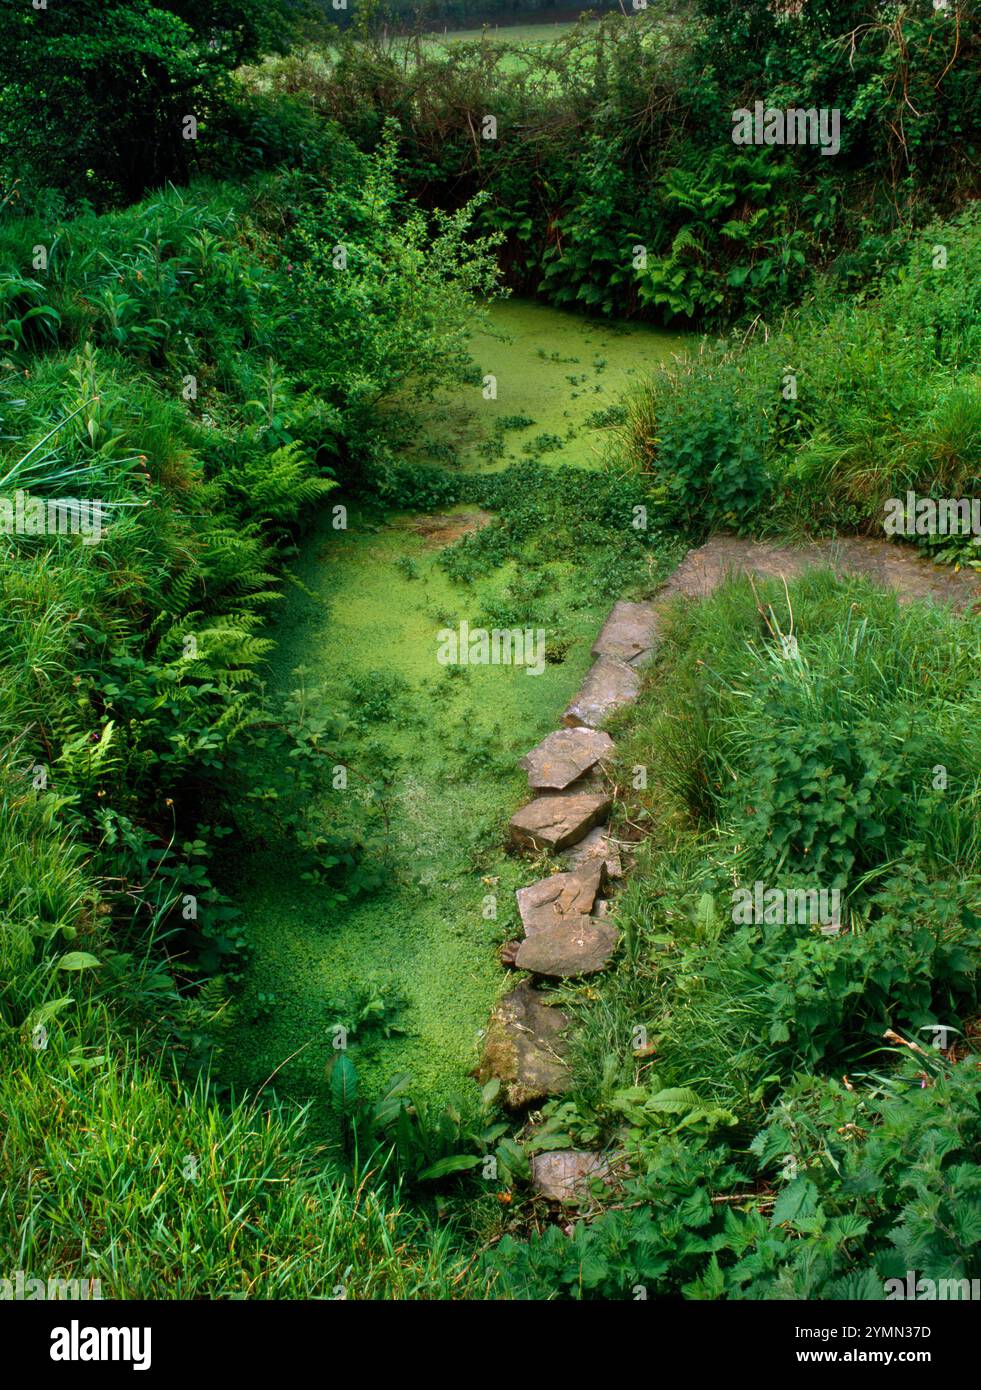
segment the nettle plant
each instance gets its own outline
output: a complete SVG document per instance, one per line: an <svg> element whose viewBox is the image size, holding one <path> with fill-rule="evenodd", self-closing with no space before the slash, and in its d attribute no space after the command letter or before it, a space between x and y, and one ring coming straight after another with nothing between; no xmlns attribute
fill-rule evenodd
<svg viewBox="0 0 981 1390"><path fill-rule="evenodd" d="M975 874L958 883L927 874L916 860L923 847L912 846L861 909L850 912L846 930L831 935L798 927L743 929L733 939L731 950L749 949L765 978L761 1008L768 1040L784 1062L853 1066L874 1038L891 1025L917 1034L941 1020L969 1017L977 1004L977 961L981 938L978 904L981 899L981 879Z"/></svg>
<svg viewBox="0 0 981 1390"><path fill-rule="evenodd" d="M485 1256L485 1264L512 1298L643 1299L680 1295L689 1299L806 1298L873 1300L884 1298L886 1277L902 1277L907 1269L949 1278L971 1274L979 1242L977 1146L981 1069L973 1054L957 1065L906 1052L898 1068L853 1075L847 1086L836 1080L803 1075L793 1081L769 1110L765 1123L739 1158L709 1137L690 1132L662 1137L649 1151L646 1175L626 1181L617 1207L565 1230L555 1224L521 1242L508 1234Z"/></svg>
<svg viewBox="0 0 981 1390"><path fill-rule="evenodd" d="M738 390L735 373L722 368L715 374L704 372L697 391L667 394L655 404L654 435L647 444L654 499L667 510L668 515L698 529L721 527L742 531L751 528L768 503L774 487L766 461L766 422Z"/></svg>

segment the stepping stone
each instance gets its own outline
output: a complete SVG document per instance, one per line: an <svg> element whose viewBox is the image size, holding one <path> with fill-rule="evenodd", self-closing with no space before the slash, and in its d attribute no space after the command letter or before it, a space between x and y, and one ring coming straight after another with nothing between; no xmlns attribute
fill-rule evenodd
<svg viewBox="0 0 981 1390"><path fill-rule="evenodd" d="M598 658L590 669L579 691L562 716L562 722L568 727L580 727L597 728L617 709L633 702L640 690L641 679L635 668L613 656L603 655Z"/></svg>
<svg viewBox="0 0 981 1390"><path fill-rule="evenodd" d="M606 620L592 649L593 657L610 656L635 666L644 664L649 660L657 638L656 626L657 618L654 604L619 601L614 606Z"/></svg>
<svg viewBox="0 0 981 1390"><path fill-rule="evenodd" d="M501 999L491 1015L486 1032L482 1057L475 1074L481 1085L495 1078L501 1080L503 1102L509 1109L516 1110L569 1090L571 1080L565 1058L567 1050L562 1035L569 1025L568 1015L542 1002L542 997L527 983L519 986Z"/></svg>
<svg viewBox="0 0 981 1390"><path fill-rule="evenodd" d="M595 973L606 967L618 943L619 933L608 922L584 915L570 915L551 925L535 931L522 942L513 959L516 968L551 977L566 978Z"/></svg>
<svg viewBox="0 0 981 1390"><path fill-rule="evenodd" d="M576 1201L590 1196L590 1180L601 1179L607 1184L613 1179L608 1162L595 1152L570 1150L566 1151L553 1151L534 1155L531 1160L532 1184L539 1193L550 1201L561 1202Z"/></svg>
<svg viewBox="0 0 981 1390"><path fill-rule="evenodd" d="M578 869L593 859L598 858L604 862L606 874L609 878L620 878L623 874L621 859L618 848L605 827L597 826L586 834L581 841L567 851L564 857L567 868L571 871Z"/></svg>
<svg viewBox="0 0 981 1390"><path fill-rule="evenodd" d="M517 891L516 898L526 936L570 917L589 916L605 875L605 866L602 859L594 858L577 871L556 874Z"/></svg>
<svg viewBox="0 0 981 1390"><path fill-rule="evenodd" d="M528 771L528 785L533 789L561 790L590 770L613 750L613 741L608 734L589 728L563 728L550 734L529 753L519 761L518 766Z"/></svg>
<svg viewBox="0 0 981 1390"><path fill-rule="evenodd" d="M576 843L591 829L609 813L612 802L608 792L582 792L572 789L536 798L513 815L510 821L511 840L516 845L556 851Z"/></svg>

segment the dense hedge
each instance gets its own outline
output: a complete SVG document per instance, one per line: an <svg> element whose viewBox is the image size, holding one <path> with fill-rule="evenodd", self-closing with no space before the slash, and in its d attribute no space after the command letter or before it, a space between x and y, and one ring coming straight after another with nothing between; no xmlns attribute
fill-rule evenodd
<svg viewBox="0 0 981 1390"><path fill-rule="evenodd" d="M974 10L943 11L922 0L893 15L867 0L844 5L817 3L787 14L763 1L700 0L664 13L660 7L585 24L555 39L514 49L504 35L443 47L430 41L359 37L343 41L334 57L312 50L264 67L253 77L258 90L291 92L338 121L366 148L377 142L386 117L397 118L408 184L422 201L446 208L482 189L489 195L480 225L505 234L501 260L511 285L559 306L712 326L773 313L805 295L817 270L837 261L846 280L857 283L876 271L934 209L955 207L976 189L976 132L981 126L977 19ZM824 108L840 113L840 150L828 158L818 145L734 145L734 110Z"/></svg>

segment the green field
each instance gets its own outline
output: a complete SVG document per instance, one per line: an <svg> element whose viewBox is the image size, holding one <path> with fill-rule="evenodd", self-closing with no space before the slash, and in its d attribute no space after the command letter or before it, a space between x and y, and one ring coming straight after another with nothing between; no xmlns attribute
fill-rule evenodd
<svg viewBox="0 0 981 1390"><path fill-rule="evenodd" d="M449 30L429 36L435 43L467 42L483 38L514 45L556 40L576 27L574 22L503 25L487 25L479 29Z"/></svg>

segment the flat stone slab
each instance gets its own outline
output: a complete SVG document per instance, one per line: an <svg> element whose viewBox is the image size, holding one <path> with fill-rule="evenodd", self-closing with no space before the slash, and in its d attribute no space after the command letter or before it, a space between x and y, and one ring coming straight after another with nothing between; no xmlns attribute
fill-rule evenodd
<svg viewBox="0 0 981 1390"><path fill-rule="evenodd" d="M517 891L516 898L526 936L560 922L568 917L587 916L591 913L605 875L605 864L601 858L593 858L577 871L556 874Z"/></svg>
<svg viewBox="0 0 981 1390"><path fill-rule="evenodd" d="M550 734L529 753L519 761L518 766L527 771L529 787L540 790L561 790L592 769L601 759L610 755L614 747L613 741L608 734L591 728L578 727L561 729Z"/></svg>
<svg viewBox="0 0 981 1390"><path fill-rule="evenodd" d="M495 1078L500 1079L503 1102L509 1109L516 1110L568 1090L571 1080L565 1058L567 1049L562 1037L569 1024L568 1016L559 1010L546 1005L539 994L527 984L522 984L502 998L492 1013L486 1030L483 1053L475 1074L481 1085Z"/></svg>
<svg viewBox="0 0 981 1390"><path fill-rule="evenodd" d="M516 812L510 820L511 841L516 845L557 851L576 843L591 829L608 815L612 802L608 792L579 792L572 789L536 798Z"/></svg>
<svg viewBox="0 0 981 1390"><path fill-rule="evenodd" d="M605 968L618 944L619 934L609 922L584 915L569 915L559 921L532 933L522 942L516 953L514 961L516 968L551 977L568 978L597 972Z"/></svg>
<svg viewBox="0 0 981 1390"><path fill-rule="evenodd" d="M609 1165L601 1155L592 1152L570 1150L547 1152L535 1155L531 1158L532 1184L539 1193L550 1201L563 1202L577 1201L589 1196L591 1180L600 1179L609 1184L612 1177Z"/></svg>
<svg viewBox="0 0 981 1390"><path fill-rule="evenodd" d="M599 657L589 671L579 691L562 716L562 723L568 727L585 726L596 730L616 709L634 702L640 689L641 679L635 668L615 657L605 655Z"/></svg>
<svg viewBox="0 0 981 1390"><path fill-rule="evenodd" d="M669 578L660 596L680 594L693 599L707 598L729 574L750 573L755 576L791 579L811 568L827 565L840 575L860 575L898 593L900 603L923 599L975 612L981 602L981 576L977 572L936 565L910 545L890 540L861 537L846 537L797 545L776 546L727 535L716 535L700 547L689 552Z"/></svg>
<svg viewBox="0 0 981 1390"><path fill-rule="evenodd" d="M635 666L644 664L649 659L657 638L657 609L652 603L640 602L618 601L609 614L592 649L592 656L612 656Z"/></svg>
<svg viewBox="0 0 981 1390"><path fill-rule="evenodd" d="M603 860L608 878L621 878L623 873L620 851L610 837L608 830L602 826L597 826L586 834L581 841L567 851L564 857L564 861L570 871L578 869L595 857Z"/></svg>

